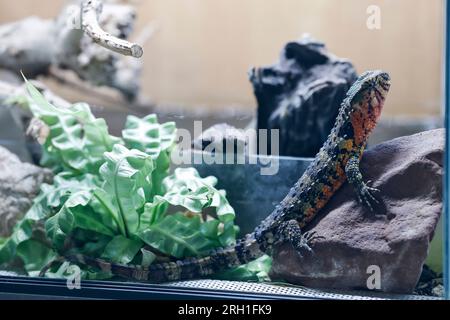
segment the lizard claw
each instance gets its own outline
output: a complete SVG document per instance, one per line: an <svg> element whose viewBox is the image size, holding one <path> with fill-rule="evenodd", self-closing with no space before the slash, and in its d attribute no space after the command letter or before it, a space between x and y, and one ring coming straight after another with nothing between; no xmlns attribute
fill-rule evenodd
<svg viewBox="0 0 450 320"><path fill-rule="evenodd" d="M372 212L374 211L373 206L373 204L380 204L379 200L375 198L373 194L378 192L379 194L380 190L372 187L370 187L366 184L364 184L360 189L358 193L358 198L359 202L367 206ZM371 181L367 182L370 183L370 182Z"/></svg>
<svg viewBox="0 0 450 320"><path fill-rule="evenodd" d="M292 244L300 258L304 258L302 252L306 250L308 252L312 254L314 254L314 252L312 248L311 247L311 243L315 240L320 239L324 239L324 237L322 236L317 235L317 231L310 231L303 233L300 237L298 242L293 242Z"/></svg>
<svg viewBox="0 0 450 320"><path fill-rule="evenodd" d="M312 231L303 233L300 228L298 221L293 219L282 223L279 228L275 234L276 236L275 243L288 242L301 258L303 258L304 253L315 253L311 247L311 242L317 239L324 238L317 235L316 231Z"/></svg>
<svg viewBox="0 0 450 320"><path fill-rule="evenodd" d="M281 224L276 235L277 237L276 242L282 242L287 241L298 254L302 259L304 252L314 253L310 245L313 240L320 238L314 231L308 232L303 233L297 221L293 219L293 220L288 221Z"/></svg>
<svg viewBox="0 0 450 320"><path fill-rule="evenodd" d="M320 239L325 239L325 237L321 236L318 235L316 231L308 231L304 233L303 234L303 238L308 242L306 243L310 243L315 240Z"/></svg>

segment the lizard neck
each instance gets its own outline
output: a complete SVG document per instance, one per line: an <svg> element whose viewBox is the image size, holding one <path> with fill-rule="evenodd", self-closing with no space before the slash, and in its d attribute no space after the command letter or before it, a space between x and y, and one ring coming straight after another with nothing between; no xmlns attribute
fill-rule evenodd
<svg viewBox="0 0 450 320"><path fill-rule="evenodd" d="M354 92L343 101L341 108L334 127L332 131L340 137L347 140L351 139L356 149L364 148L370 135L377 123L384 105L384 96L380 96L379 90L375 88L371 90L363 90Z"/></svg>

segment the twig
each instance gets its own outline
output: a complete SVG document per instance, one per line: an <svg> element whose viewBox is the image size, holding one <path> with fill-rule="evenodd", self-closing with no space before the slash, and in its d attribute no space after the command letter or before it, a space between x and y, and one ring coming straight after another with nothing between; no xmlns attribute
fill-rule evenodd
<svg viewBox="0 0 450 320"><path fill-rule="evenodd" d="M100 99L104 100L111 103L117 103L117 100L106 94L99 92L99 88L84 82L80 79L71 77L68 74L68 72L59 68L51 66L49 69L48 75L61 84L69 87L84 94L93 95Z"/></svg>
<svg viewBox="0 0 450 320"><path fill-rule="evenodd" d="M80 79L74 78L70 76L69 72L59 69L55 67L50 67L48 75L60 84L71 88L76 91L94 98L99 99L107 104L112 105L117 109L123 111L136 111L132 108L133 104L127 103L113 96L107 92L102 92L102 89L99 87L94 87L84 82ZM111 88L105 87L103 88L107 90Z"/></svg>
<svg viewBox="0 0 450 320"><path fill-rule="evenodd" d="M99 25L98 20L102 10L102 2L99 0L84 0L81 5L81 25L86 34L93 39L93 41L106 48L120 54L140 58L143 54L143 50L141 46L116 37L104 31Z"/></svg>
<svg viewBox="0 0 450 320"><path fill-rule="evenodd" d="M48 75L59 83L83 94L100 100L105 103L109 107L113 107L117 110L131 112L136 114L145 115L149 112L154 109L155 105L154 104L140 101L131 103L127 102L113 96L107 92L101 92L102 89L97 87L93 87L79 79L71 77L70 72L54 67L50 67Z"/></svg>

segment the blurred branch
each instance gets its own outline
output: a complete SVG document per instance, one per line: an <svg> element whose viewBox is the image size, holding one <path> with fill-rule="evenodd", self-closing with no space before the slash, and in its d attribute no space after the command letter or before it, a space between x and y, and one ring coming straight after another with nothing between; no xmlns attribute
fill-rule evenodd
<svg viewBox="0 0 450 320"><path fill-rule="evenodd" d="M1 105L3 100L8 99L8 98L16 93L17 87L11 85L5 82L1 81L0 82L0 105Z"/></svg>
<svg viewBox="0 0 450 320"><path fill-rule="evenodd" d="M20 85L13 85L4 81L0 80L0 104L4 104L8 99L21 96L28 96L25 84L21 83ZM72 104L59 96L55 94L42 83L42 82L34 80L29 81L38 89L49 102L57 107L62 108L67 108Z"/></svg>
<svg viewBox="0 0 450 320"><path fill-rule="evenodd" d="M121 54L134 57L139 59L143 54L143 50L141 46L113 36L102 29L99 24L99 16L103 9L103 3L99 0L84 0L81 5L81 23L82 29L86 32L88 36L92 38L94 42L108 49Z"/></svg>
<svg viewBox="0 0 450 320"><path fill-rule="evenodd" d="M109 109L118 110L124 112L130 112L145 115L156 107L151 101L140 96L140 98L133 101L126 101L116 93L105 87L99 88L95 88L80 80L73 76L72 72L66 70L62 70L54 67L50 67L49 74L56 82L68 87L78 92L80 95L89 97L90 102L95 106L101 104L102 107L108 107Z"/></svg>
<svg viewBox="0 0 450 320"><path fill-rule="evenodd" d="M138 96L140 88L140 76L142 68L142 61L130 57L141 57L143 52L141 47L125 40L129 37L134 27L136 16L135 9L129 5L114 3L107 3L103 6L100 0L72 0L62 11L56 19L48 20L35 17L30 17L10 24L0 25L0 67L18 73L22 71L29 78L34 78L40 75L48 75L51 67L71 70L81 79L87 81L90 85L110 87L120 91L127 100L132 101Z"/></svg>

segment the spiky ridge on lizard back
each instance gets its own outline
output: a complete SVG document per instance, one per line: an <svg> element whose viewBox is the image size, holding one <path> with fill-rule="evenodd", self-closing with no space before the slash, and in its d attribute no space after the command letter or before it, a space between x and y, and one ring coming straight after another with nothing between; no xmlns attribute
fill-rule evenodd
<svg viewBox="0 0 450 320"><path fill-rule="evenodd" d="M162 282L203 277L238 265L247 263L266 253L271 254L275 239L279 238L280 226L285 222L295 219L301 228L312 220L347 179L346 166L351 157L361 157L369 135L375 126L379 117L390 86L389 74L379 71L368 71L361 75L349 90L346 97L342 103L334 126L326 141L313 161L298 181L291 189L288 194L268 217L256 228L254 232L239 240L234 247L216 249L206 257L198 258L189 258L181 261L152 265L148 268L112 264L106 261L77 255L65 257L70 261L95 267L129 279L141 281ZM357 164L355 169L359 173Z"/></svg>

